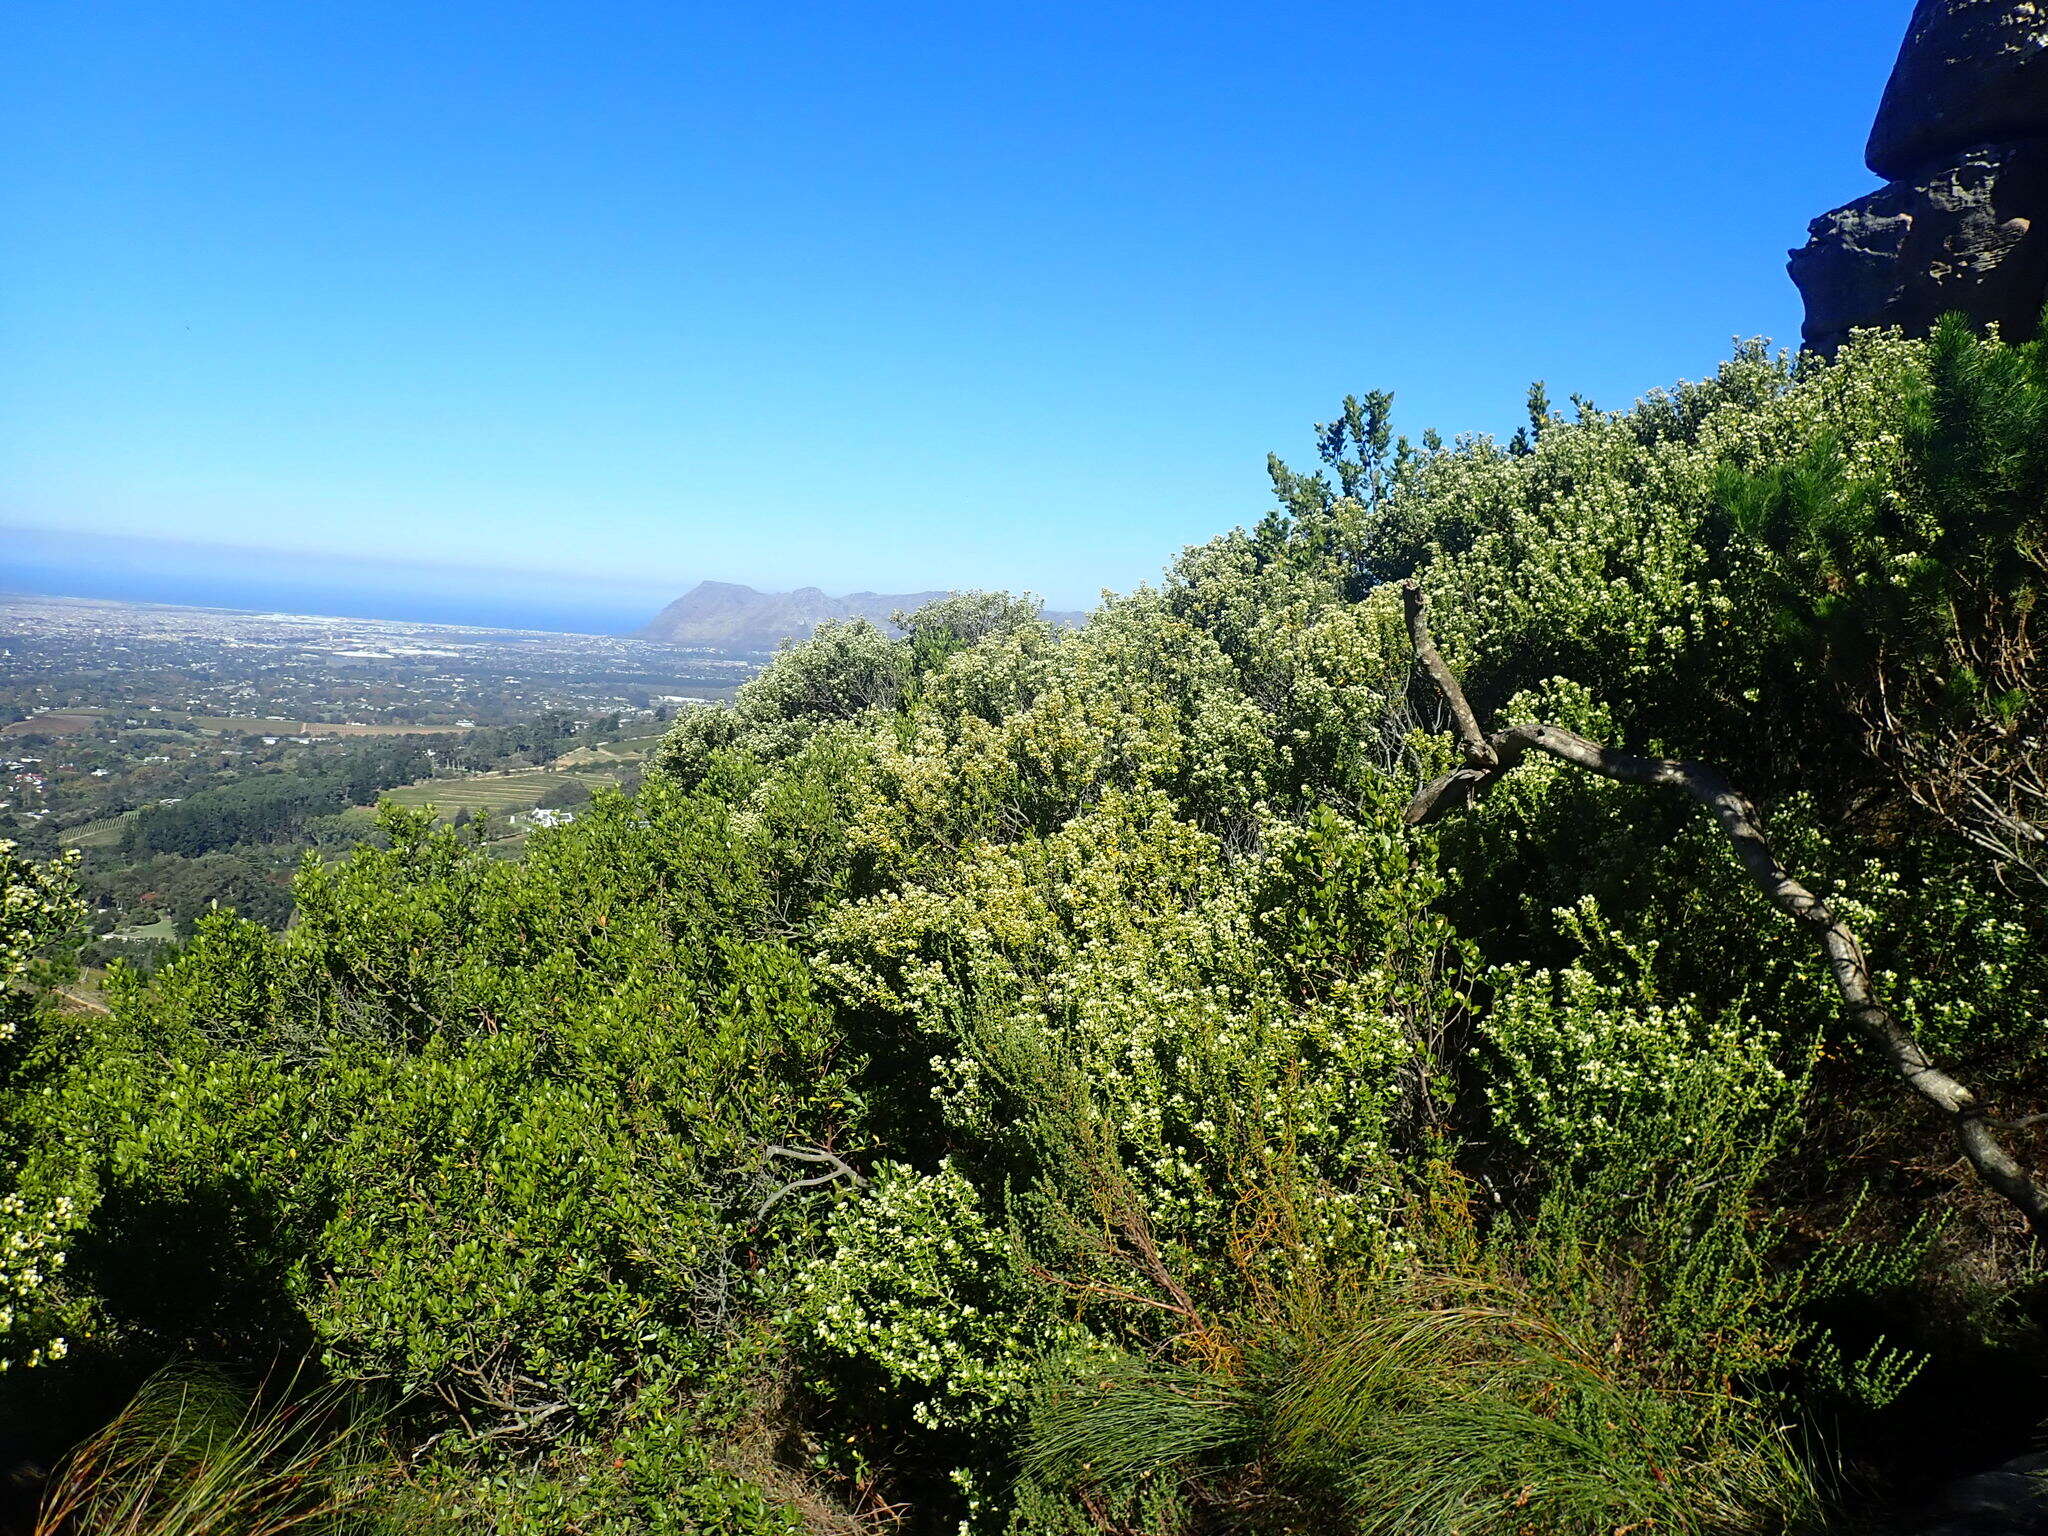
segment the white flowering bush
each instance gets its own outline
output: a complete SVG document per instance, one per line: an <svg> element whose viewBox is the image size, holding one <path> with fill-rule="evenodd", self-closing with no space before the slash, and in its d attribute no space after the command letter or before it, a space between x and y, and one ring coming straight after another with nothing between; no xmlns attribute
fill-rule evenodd
<svg viewBox="0 0 2048 1536"><path fill-rule="evenodd" d="M2048 1017L2048 945L2044 945L2041 903L2028 901L2022 888L1985 877L1981 862L1965 846L1906 842L1883 848L1827 828L1809 796L1793 796L1780 804L1773 819L1783 857L1820 875L1830 903L1864 940L1878 988L1903 1023L1931 1052L1967 1066L1979 1062L2033 1066L2048 1049L2040 1021Z"/></svg>
<svg viewBox="0 0 2048 1536"><path fill-rule="evenodd" d="M1745 347L1712 378L1567 422L1538 399L1518 441L1395 439L1377 394L1320 430L1324 474L1272 467L1281 505L1061 632L1028 600L964 593L883 629L843 624L788 649L727 708L691 712L667 737L646 786L498 861L416 815L389 814L390 847L303 871L289 933L211 918L173 964L115 988L115 1012L15 1043L46 1080L8 1098L14 1194L0 1205L1 1354L20 1364L247 1335L266 1348L315 1339L329 1370L408 1396L452 1484L522 1490L476 1528L650 1536L668 1518L773 1530L910 1509L919 1526L1046 1536L1125 1530L1467 1529L1489 1509L1528 1529L1612 1531L1653 1505L1674 1529L1759 1530L1811 1492L1782 1424L1821 1433L1825 1349L1782 1235L1824 1247L1840 1204L1793 1208L1773 1159L1864 1137L1871 1095L1801 1094L1812 1074L1853 1072L1811 940L1766 903L1696 805L1531 758L1451 822L1408 828L1408 797L1453 760L1434 696L1416 691L1398 578L1425 584L1443 649L1488 725L1544 719L1630 751L1713 760L1755 797L1784 859L1853 921L1901 1018L2024 1113L2047 1101L2048 912L1871 790L1868 754L1761 601L1787 576L1742 529L1725 493L1831 445L1880 501L1910 472L1923 345L1873 334L1824 367ZM10 861L9 1007L63 921L60 877ZM1887 1195L1858 1210L1898 1262L1826 1268L1873 1308L1911 1281L1917 1208ZM1569 1402L1591 1438L1537 1475ZM1924 1125L1904 1120L1881 1156L1922 1157ZM1088 1430L1054 1457L1045 1438L1069 1407Z"/></svg>
<svg viewBox="0 0 2048 1536"><path fill-rule="evenodd" d="M890 1384L912 1394L911 1418L928 1429L979 1427L1014 1414L1039 1359L1061 1345L1065 1331L1050 1313L1035 1305L1007 1232L991 1223L972 1184L948 1163L926 1176L900 1164L880 1164L869 1189L835 1207L826 1225L824 1250L802 1277L813 1336L823 1350L875 1368Z"/></svg>
<svg viewBox="0 0 2048 1536"><path fill-rule="evenodd" d="M66 1261L66 1242L77 1224L77 1204L69 1194L32 1195L19 1188L19 1168L9 1181L16 1186L0 1196L0 1371L40 1365L63 1358L69 1347L51 1314L52 1294ZM84 912L70 881L75 855L47 863L23 859L14 843L0 839L0 1047L18 1046L34 1002L30 988L38 961L76 933Z"/></svg>
<svg viewBox="0 0 2048 1536"><path fill-rule="evenodd" d="M68 1196L59 1196L45 1204L33 1205L18 1192L0 1196L0 1372L38 1366L65 1358L70 1345L47 1314L50 1290L66 1263L65 1243L77 1224L77 1204Z"/></svg>
<svg viewBox="0 0 2048 1536"><path fill-rule="evenodd" d="M1682 756L1711 756L1751 778L1781 769L1825 770L1821 741L1784 741L1781 708L1792 685L1771 611L1756 595L1764 555L1729 535L1721 499L1725 476L1795 461L1823 436L1841 442L1853 473L1881 484L1900 481L1907 397L1924 362L1925 345L1879 332L1846 349L1833 366L1800 368L1755 346L1745 348L1711 380L1652 395L1631 411L1552 423L1526 455L1502 453L1481 440L1417 459L1382 517L1364 533L1359 558L1399 574L1425 568L1437 641L1482 712L1546 678L1565 676L1600 700L1632 743Z"/></svg>
<svg viewBox="0 0 2048 1536"><path fill-rule="evenodd" d="M0 1046L16 1038L27 1015L29 983L37 961L77 932L85 911L71 883L77 856L73 851L54 861L40 862L23 858L14 842L0 838Z"/></svg>
<svg viewBox="0 0 2048 1536"><path fill-rule="evenodd" d="M1495 993L1482 1027L1503 1068L1486 1086L1496 1128L1540 1159L1553 1163L1591 1157L1661 1124L1674 1151L1690 1145L1691 1130L1674 1116L1674 1107L1695 1105L1700 1095L1723 1101L1748 1098L1759 1103L1792 1090L1779 1034L1735 1005L1711 1012L1693 998L1664 996L1655 979L1654 943L1614 934L1590 896L1559 918L1586 939L1589 957L1555 970L1532 966L1501 967L1488 976Z"/></svg>
<svg viewBox="0 0 2048 1536"><path fill-rule="evenodd" d="M997 1140L1018 1112L1014 1068L1006 1085L988 1060L1026 1037L1067 1075L1094 1121L1112 1129L1118 1164L1132 1181L1154 1232L1200 1264L1220 1250L1260 1158L1283 1144L1292 1165L1323 1192L1312 1220L1331 1233L1382 1204L1383 1113L1412 1047L1413 1011L1430 1007L1431 963L1407 945L1417 896L1397 885L1381 892L1380 927L1360 922L1359 945L1312 988L1296 984L1269 931L1287 918L1261 913L1252 871L1233 869L1217 839L1174 818L1164 797L1111 794L1046 840L978 850L957 871L952 891L901 889L845 908L829 923L820 967L863 1003L904 1011L931 1042L935 1098L959 1135ZM1283 864L1308 834L1271 820L1261 874ZM964 1013L976 1015L977 1028L957 1028Z"/></svg>

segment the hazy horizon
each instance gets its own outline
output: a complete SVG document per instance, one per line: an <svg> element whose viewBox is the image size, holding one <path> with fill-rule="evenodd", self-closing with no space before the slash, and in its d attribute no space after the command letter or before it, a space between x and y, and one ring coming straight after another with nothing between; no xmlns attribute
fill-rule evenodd
<svg viewBox="0 0 2048 1536"><path fill-rule="evenodd" d="M570 577L542 570L383 559L343 559L205 542L70 533L63 530L0 526L10 554L0 573L0 589L38 595L406 622L443 623L595 635L627 635L643 627L668 605L704 581L778 592L715 574L682 575L671 582ZM868 590L836 583L828 575L796 586L816 587L835 597ZM905 595L943 588L904 587Z"/></svg>
<svg viewBox="0 0 2048 1536"><path fill-rule="evenodd" d="M65 533L62 529L0 528L10 552L0 572L0 588L47 595L368 619L459 624L614 636L636 630L699 578L680 578L681 584L565 577L544 571L462 566L424 561L342 559L204 542Z"/></svg>

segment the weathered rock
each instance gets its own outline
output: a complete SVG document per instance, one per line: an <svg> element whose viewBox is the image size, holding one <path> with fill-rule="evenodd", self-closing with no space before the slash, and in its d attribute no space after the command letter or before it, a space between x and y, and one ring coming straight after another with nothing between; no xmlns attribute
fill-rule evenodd
<svg viewBox="0 0 2048 1536"><path fill-rule="evenodd" d="M1791 254L1790 271L1806 302L1804 341L1813 350L1832 354L1853 327L1895 325L1922 335L1947 311L1961 310L1979 322L1996 321L2009 337L2031 336L2048 292L2048 141L1971 149L1909 181L1900 181L1812 221L1809 244Z"/></svg>
<svg viewBox="0 0 2048 1536"><path fill-rule="evenodd" d="M2048 1455L2036 1454L2020 1457L1990 1471L1957 1482L1949 1488L1931 1524L1924 1527L1917 1536L2048 1536Z"/></svg>
<svg viewBox="0 0 2048 1536"><path fill-rule="evenodd" d="M1866 162L1875 173L1891 181L1917 180L1957 153L1976 146L2048 136L2048 5L2032 0L1919 0L1880 106L1866 150Z"/></svg>
<svg viewBox="0 0 2048 1536"><path fill-rule="evenodd" d="M1867 159L1891 184L1813 221L1807 246L1791 253L1790 269L1806 303L1805 345L1831 354L1856 327L1895 325L1922 335L1946 312L1961 311L1980 324L1995 321L2014 340L2033 335L2048 295L2048 0L1919 0L1869 140Z"/></svg>

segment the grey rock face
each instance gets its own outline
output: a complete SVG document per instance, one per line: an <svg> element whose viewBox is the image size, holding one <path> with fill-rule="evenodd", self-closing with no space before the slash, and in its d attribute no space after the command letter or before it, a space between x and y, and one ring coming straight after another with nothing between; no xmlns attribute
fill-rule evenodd
<svg viewBox="0 0 2048 1536"><path fill-rule="evenodd" d="M1806 302L1805 343L1812 349L1831 354L1854 326L1896 325L1922 335L1946 312L1960 309L1980 321L1997 321L2009 337L2031 334L2048 289L2048 143L1979 147L1824 215L1810 225L1810 242L1791 256L1790 271Z"/></svg>
<svg viewBox="0 0 2048 1536"><path fill-rule="evenodd" d="M1958 309L1979 323L1996 321L2009 338L2032 336L2048 294L2048 0L1919 0L1870 138L1867 159L1891 184L1813 221L1807 246L1791 253L1790 269L1806 303L1805 344L1821 353L1832 353L1855 327L1896 325L1923 335L1943 313Z"/></svg>
<svg viewBox="0 0 2048 1536"><path fill-rule="evenodd" d="M1923 1528L1918 1536L2042 1536L2048 1529L2048 1455L2035 1454L2018 1458L1993 1470L1963 1480L1951 1486L1935 1514L1934 1523Z"/></svg>
<svg viewBox="0 0 2048 1536"><path fill-rule="evenodd" d="M1893 181L1916 179L1938 162L1974 146L2048 136L2048 5L2032 0L1919 0L1868 142L1865 159L1874 173Z"/></svg>

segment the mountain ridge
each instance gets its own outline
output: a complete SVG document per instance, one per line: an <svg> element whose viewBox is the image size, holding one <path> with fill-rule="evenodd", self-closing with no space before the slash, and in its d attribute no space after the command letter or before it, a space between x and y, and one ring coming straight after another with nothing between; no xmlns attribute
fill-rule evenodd
<svg viewBox="0 0 2048 1536"><path fill-rule="evenodd" d="M634 634L634 638L739 650L771 650L783 642L808 638L821 623L864 618L888 630L892 613L916 609L951 595L946 590L893 595L860 590L837 598L812 585L785 592L762 592L742 584L704 580L672 602ZM1055 623L1076 624L1082 615L1050 612L1045 616Z"/></svg>

